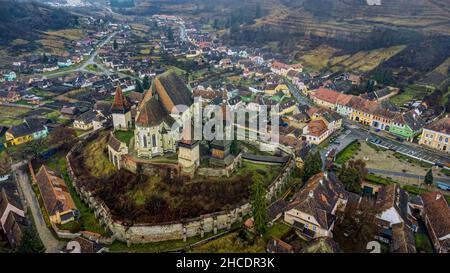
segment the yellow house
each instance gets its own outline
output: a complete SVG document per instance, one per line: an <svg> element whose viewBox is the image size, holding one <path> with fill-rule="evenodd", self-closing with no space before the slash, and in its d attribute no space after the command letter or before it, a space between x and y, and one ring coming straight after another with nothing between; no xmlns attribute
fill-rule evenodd
<svg viewBox="0 0 450 273"><path fill-rule="evenodd" d="M335 110L336 108L336 104L338 97L342 94L334 90L324 88L320 88L309 94L312 101L322 108L326 108L331 110Z"/></svg>
<svg viewBox="0 0 450 273"><path fill-rule="evenodd" d="M286 96L291 96L291 94L289 90L289 89L286 84L278 84L275 88L275 93L280 92L281 92Z"/></svg>
<svg viewBox="0 0 450 273"><path fill-rule="evenodd" d="M33 135L31 134L29 134L21 136L16 136L12 133L8 131L7 133L6 131L5 137L8 146L13 146L22 144L30 141L33 140Z"/></svg>
<svg viewBox="0 0 450 273"><path fill-rule="evenodd" d="M278 92L282 92L285 96L291 96L289 89L286 84L267 84L265 88L265 94L272 96L278 93Z"/></svg>
<svg viewBox="0 0 450 273"><path fill-rule="evenodd" d="M419 141L419 144L427 146L437 150L443 151L449 154L450 124L450 118L446 117L446 118L441 119L430 124L424 127L423 132Z"/></svg>
<svg viewBox="0 0 450 273"><path fill-rule="evenodd" d="M70 193L63 179L62 179L51 169L44 165L42 165L35 177L35 181L37 185L42 198L44 207L48 214L51 222L57 224L64 224L73 221L78 214L78 211Z"/></svg>
<svg viewBox="0 0 450 273"><path fill-rule="evenodd" d="M265 87L264 91L266 95L268 95L272 96L276 94L278 92L276 91L277 85L275 84L267 84Z"/></svg>
<svg viewBox="0 0 450 273"><path fill-rule="evenodd" d="M19 145L30 141L34 139L38 139L47 136L48 132L47 127L42 124L40 120L32 118L28 119L25 119L25 122L19 125L13 126L5 133L6 145L9 146Z"/></svg>
<svg viewBox="0 0 450 273"><path fill-rule="evenodd" d="M373 119L373 115L364 111L357 110L353 110L350 115L350 119L369 126L372 124Z"/></svg>

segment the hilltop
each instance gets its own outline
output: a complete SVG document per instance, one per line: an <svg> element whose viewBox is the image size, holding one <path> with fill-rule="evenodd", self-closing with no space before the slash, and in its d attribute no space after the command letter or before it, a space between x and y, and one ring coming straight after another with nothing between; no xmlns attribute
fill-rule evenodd
<svg viewBox="0 0 450 273"><path fill-rule="evenodd" d="M28 41L38 39L41 31L56 30L71 28L77 26L77 17L66 11L61 9L55 8L36 2L28 2L12 0L0 0L0 45L5 46L18 39Z"/></svg>

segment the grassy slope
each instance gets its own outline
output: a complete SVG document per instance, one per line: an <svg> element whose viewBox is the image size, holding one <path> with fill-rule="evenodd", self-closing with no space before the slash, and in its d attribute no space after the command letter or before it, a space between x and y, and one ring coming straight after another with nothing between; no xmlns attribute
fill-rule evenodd
<svg viewBox="0 0 450 273"><path fill-rule="evenodd" d="M429 93L429 91L426 86L416 85L410 85L406 87L404 92L398 94L390 98L391 102L398 106L402 106L405 103L412 100L419 100Z"/></svg>
<svg viewBox="0 0 450 273"><path fill-rule="evenodd" d="M267 242L271 237L275 237L280 238L290 230L290 226L287 225L281 222L277 222L268 229L262 238L257 238L253 244L239 237L239 232L234 232L226 235L218 239L216 239L201 246L194 248L192 252L203 253L264 253L266 249Z"/></svg>
<svg viewBox="0 0 450 273"><path fill-rule="evenodd" d="M23 120L18 117L23 114L24 114L29 111L30 111L30 109L17 107L1 106L0 107L0 125L8 126L21 124Z"/></svg>

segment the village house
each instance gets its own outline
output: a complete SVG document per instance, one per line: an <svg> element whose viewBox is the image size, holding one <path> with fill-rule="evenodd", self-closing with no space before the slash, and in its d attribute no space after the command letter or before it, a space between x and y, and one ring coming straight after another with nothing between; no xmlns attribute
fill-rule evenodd
<svg viewBox="0 0 450 273"><path fill-rule="evenodd" d="M353 74L350 74L348 77L348 81L350 81L352 85L359 85L361 82L361 76Z"/></svg>
<svg viewBox="0 0 450 273"><path fill-rule="evenodd" d="M335 112L322 109L321 109L310 116L310 117L312 121L317 120L323 120L327 126L328 130L329 130L329 134L331 134L336 131L342 127L342 117Z"/></svg>
<svg viewBox="0 0 450 273"><path fill-rule="evenodd" d="M376 209L376 213L375 217L376 223L379 229L380 236L384 236L390 243L393 239L393 227L396 225L401 225L417 233L418 228L417 219L412 214L409 205L409 196L407 192L400 188L401 187L397 184L384 185L379 191L375 205Z"/></svg>
<svg viewBox="0 0 450 273"><path fill-rule="evenodd" d="M16 183L10 178L0 182L0 225L7 239L11 246L16 247L21 243L25 229L29 228L29 223L25 215L25 212L20 198L18 189Z"/></svg>
<svg viewBox="0 0 450 273"><path fill-rule="evenodd" d="M378 129L388 131L391 124L397 113L395 113L383 108L379 102L362 99L357 100L350 100L351 104L352 111L349 117L350 119L369 126L374 127Z"/></svg>
<svg viewBox="0 0 450 273"><path fill-rule="evenodd" d="M356 104L356 101L361 100L361 98L356 96L349 95L345 95L343 96L339 96L336 101L336 112L342 116L346 117L350 117L351 114L353 110L352 105Z"/></svg>
<svg viewBox="0 0 450 273"><path fill-rule="evenodd" d="M348 99L348 95L343 94L338 92L334 90L324 88L320 88L310 93L310 97L312 101L321 107L330 109L331 110L336 110L336 105L339 97L339 101L345 100Z"/></svg>
<svg viewBox="0 0 450 273"><path fill-rule="evenodd" d="M267 246L267 248L266 249L267 253L294 253L294 249L293 246L275 237L273 237L268 241Z"/></svg>
<svg viewBox="0 0 450 273"><path fill-rule="evenodd" d="M398 113L386 103L381 103L375 100L370 100L355 96L343 94L330 89L320 88L319 89L311 93L310 97L315 103L321 107L336 111L339 114L357 122L370 126L379 130L384 130L403 137L410 140L420 132L423 122L420 116L417 112Z"/></svg>
<svg viewBox="0 0 450 273"><path fill-rule="evenodd" d="M43 164L36 175L36 183L38 186L44 205L44 207L48 214L51 222L55 224L64 224L73 221L77 218L79 213L63 179L56 175L56 173L48 167Z"/></svg>
<svg viewBox="0 0 450 273"><path fill-rule="evenodd" d="M62 107L60 111L62 117L70 119L74 118L79 112L79 109L77 107L73 106L66 106L66 105Z"/></svg>
<svg viewBox="0 0 450 273"><path fill-rule="evenodd" d="M110 250L101 244L96 242L92 241L80 236L78 236L70 241L67 245L66 248L61 251L61 253L100 253L107 252Z"/></svg>
<svg viewBox="0 0 450 273"><path fill-rule="evenodd" d="M399 90L398 88L394 88L386 87L387 88L380 89L372 92L366 93L361 95L361 97L365 99L372 100L381 101L386 100L391 97L397 94L398 94Z"/></svg>
<svg viewBox="0 0 450 273"><path fill-rule="evenodd" d="M302 72L303 68L304 67L300 64L295 64L291 65L287 64L277 61L273 61L271 65L271 71L276 74L283 76L287 76L287 73L291 70L293 70L297 72Z"/></svg>
<svg viewBox="0 0 450 273"><path fill-rule="evenodd" d="M279 115L285 115L293 112L297 107L296 102L294 99L288 98L289 99L284 99L278 104L279 110Z"/></svg>
<svg viewBox="0 0 450 273"><path fill-rule="evenodd" d="M392 241L389 247L389 253L416 253L416 249L413 231L403 223L399 223L392 225Z"/></svg>
<svg viewBox="0 0 450 273"><path fill-rule="evenodd" d="M310 178L302 188L293 198L286 208L284 215L284 221L300 231L306 236L310 238L327 237L332 237L332 231L334 227L336 219L336 212L345 210L348 201L351 194L346 191L344 185L337 178L334 173L319 173Z"/></svg>
<svg viewBox="0 0 450 273"><path fill-rule="evenodd" d="M4 73L3 78L7 81L15 81L17 78L17 76L15 72L13 71L10 72L5 74Z"/></svg>
<svg viewBox="0 0 450 273"><path fill-rule="evenodd" d="M35 118L26 118L22 124L10 127L5 135L6 142L8 146L12 145L12 146L21 144L37 139L45 138L48 134L48 128L42 120Z"/></svg>
<svg viewBox="0 0 450 273"><path fill-rule="evenodd" d="M22 98L21 97L20 93L13 90L5 91L7 90L0 90L0 101L3 102L13 103L18 101Z"/></svg>
<svg viewBox="0 0 450 273"><path fill-rule="evenodd" d="M93 129L94 125L94 122L97 116L96 112L92 111L87 111L75 119L73 123L73 127L76 129L85 130L85 131Z"/></svg>
<svg viewBox="0 0 450 273"><path fill-rule="evenodd" d="M450 127L450 118L446 117L425 126L422 133L421 137L419 141L419 144L427 146L437 150L443 151L449 154L449 149Z"/></svg>
<svg viewBox="0 0 450 273"><path fill-rule="evenodd" d="M450 253L450 209L448 204L444 197L441 193L437 192L428 192L420 195L423 202L424 209L423 216L424 217L426 226L435 250L439 253Z"/></svg>
<svg viewBox="0 0 450 273"><path fill-rule="evenodd" d="M398 113L391 123L389 128L389 132L410 141L413 141L414 137L420 134L425 123L417 111L418 110L411 110L405 113Z"/></svg>
<svg viewBox="0 0 450 273"><path fill-rule="evenodd" d="M324 141L331 133L331 132L328 128L327 124L321 119L317 119L308 123L303 129L303 136L308 143L318 145Z"/></svg>

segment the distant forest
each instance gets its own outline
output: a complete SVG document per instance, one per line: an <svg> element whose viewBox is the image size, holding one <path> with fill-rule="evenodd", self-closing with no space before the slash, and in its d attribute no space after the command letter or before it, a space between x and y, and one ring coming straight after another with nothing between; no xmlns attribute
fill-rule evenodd
<svg viewBox="0 0 450 273"><path fill-rule="evenodd" d="M134 7L135 5L135 1L133 0L111 0L110 3L111 7L116 8L123 8Z"/></svg>

